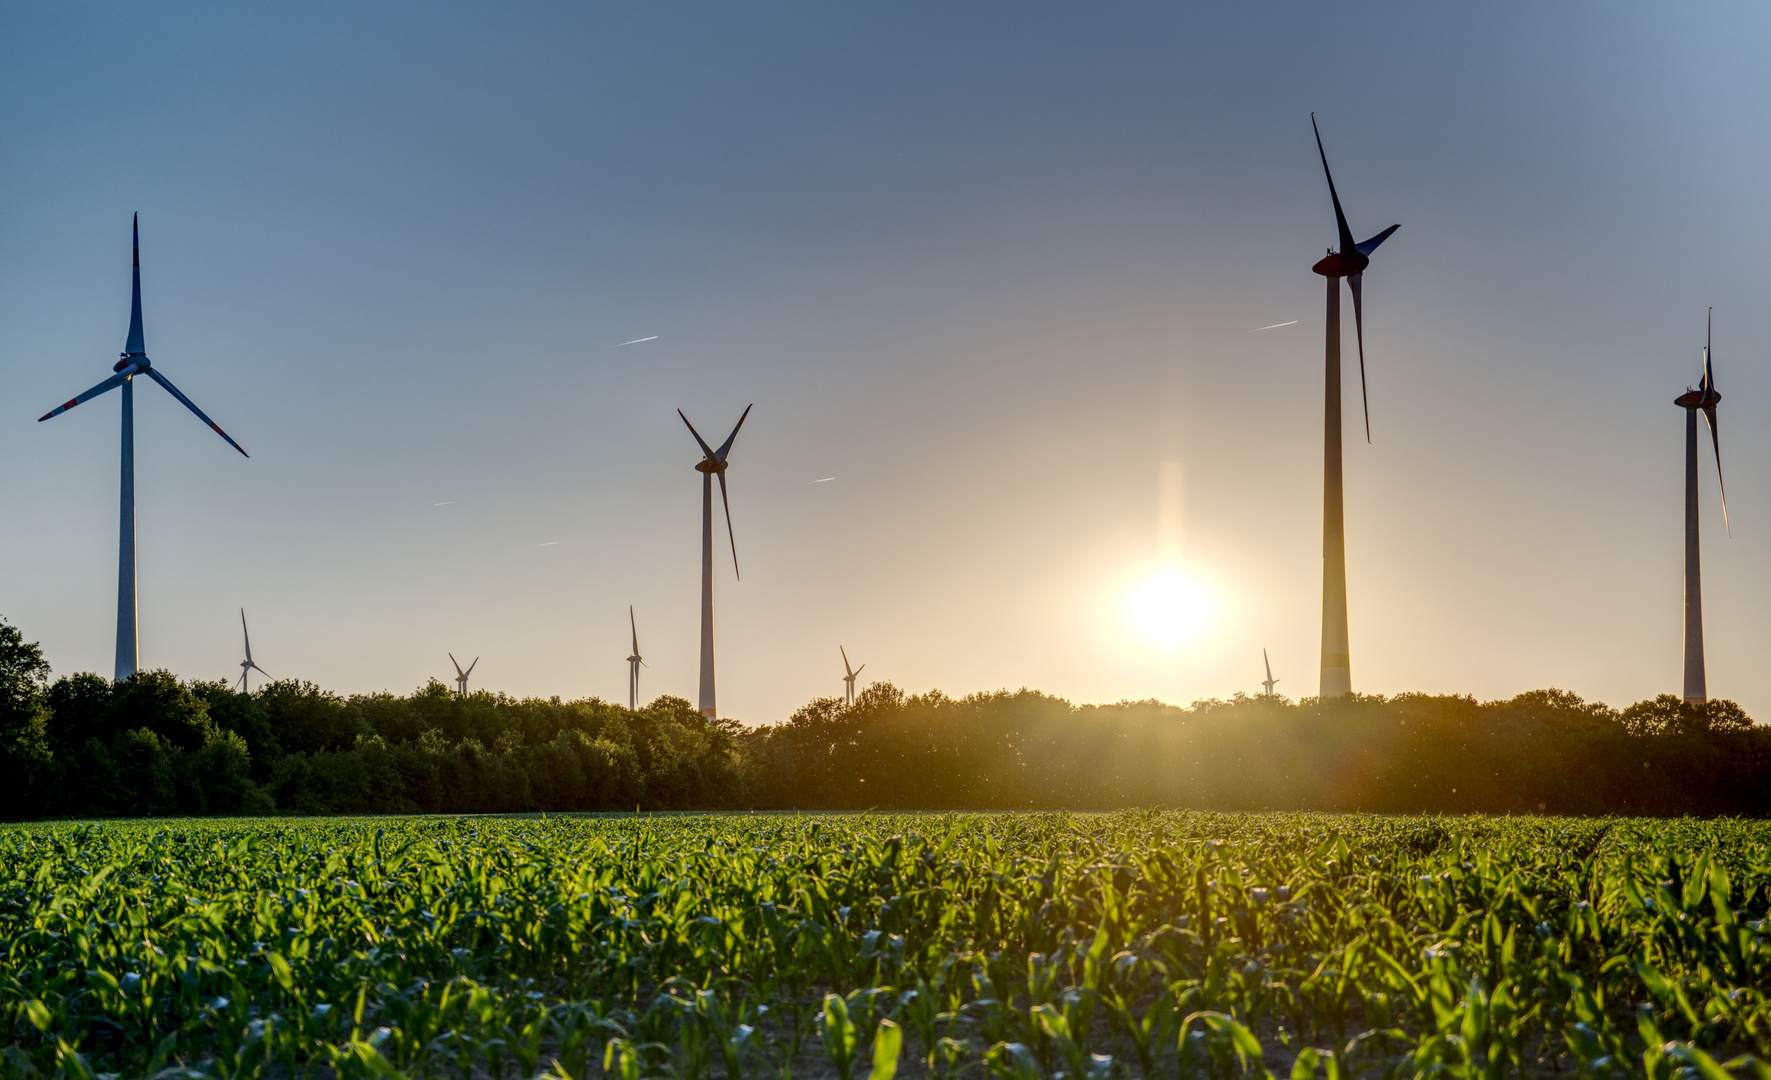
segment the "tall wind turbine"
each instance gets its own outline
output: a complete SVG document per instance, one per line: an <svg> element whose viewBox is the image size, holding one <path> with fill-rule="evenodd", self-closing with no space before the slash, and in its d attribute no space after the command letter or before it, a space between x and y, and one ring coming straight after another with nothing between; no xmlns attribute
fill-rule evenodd
<svg viewBox="0 0 1771 1080"><path fill-rule="evenodd" d="M1323 561L1323 598L1321 644L1320 696L1326 698L1352 693L1347 613L1342 467L1340 278L1346 278L1354 304L1367 437L1370 442L1369 407L1366 394L1362 336L1362 275L1369 263L1369 255L1400 226L1395 224L1360 244L1354 242L1338 197L1312 113L1312 124L1335 212L1340 248L1314 264L1313 271L1327 279L1325 367L1325 463Z"/></svg>
<svg viewBox="0 0 1771 1080"><path fill-rule="evenodd" d="M245 457L245 451L151 364L145 352L141 299L139 251L139 221L133 222L134 254L131 319L124 350L113 369L114 375L38 418L40 423L115 388L121 387L121 466L117 627L114 678L119 681L132 677L138 669L137 592L134 496L133 377L144 374L154 380Z"/></svg>
<svg viewBox="0 0 1771 1080"><path fill-rule="evenodd" d="M709 447L679 408L678 412L703 452L703 459L694 466L703 476L701 647L699 689L699 710L710 719L717 716L715 682L714 638L712 577L713 524L711 494L713 477L718 477L734 562L735 578L739 576L725 475L728 465L727 459L736 436L752 406L747 406L731 433L717 451Z"/></svg>
<svg viewBox="0 0 1771 1080"><path fill-rule="evenodd" d="M1683 698L1697 706L1707 702L1702 626L1702 607L1700 573L1698 447L1697 412L1703 411L1711 434L1718 472L1718 483L1726 525L1728 519L1722 478L1716 408L1722 396L1715 389L1712 361L1710 324L1713 320L1713 313L1706 322L1706 344L1703 351L1703 368L1698 389L1679 396L1674 402L1687 411L1686 437L1684 620L1684 663Z"/></svg>
<svg viewBox="0 0 1771 1080"><path fill-rule="evenodd" d="M247 688L247 676L251 670L257 670L268 679L272 678L264 669L255 663L252 657L245 613L242 607L241 614L245 653L245 658L240 664L242 671L238 686L244 692Z"/></svg>
<svg viewBox="0 0 1771 1080"><path fill-rule="evenodd" d="M1266 670L1266 679L1262 680L1265 696L1272 697L1274 693L1274 687L1279 680L1274 678L1271 672L1270 661L1267 655L1267 650L1263 647L1263 660Z"/></svg>
<svg viewBox="0 0 1771 1080"><path fill-rule="evenodd" d="M639 679L639 670L644 664L637 641L637 625L634 619L633 609L630 604L630 627L632 631L632 653L627 659L630 666L630 711L637 711L637 690Z"/></svg>
<svg viewBox="0 0 1771 1080"><path fill-rule="evenodd" d="M478 657L471 663L466 670L462 669L458 661L449 652L449 656L457 671L458 696L463 697L467 696L467 690L468 680L472 670L477 664Z"/></svg>
<svg viewBox="0 0 1771 1080"><path fill-rule="evenodd" d="M855 696L855 685L859 675L864 668L865 664L858 668L851 669L844 650L839 645L839 650L842 654L846 673L843 680L846 687L846 700L848 705L853 705Z"/></svg>

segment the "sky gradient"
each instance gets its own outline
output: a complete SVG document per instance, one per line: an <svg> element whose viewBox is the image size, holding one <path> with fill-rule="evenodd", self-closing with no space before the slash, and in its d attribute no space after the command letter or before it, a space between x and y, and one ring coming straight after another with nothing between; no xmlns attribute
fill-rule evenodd
<svg viewBox="0 0 1771 1080"><path fill-rule="evenodd" d="M1362 441L1348 325L1347 546L1354 687L1500 697L1552 685L1618 705L1680 688L1683 418L1671 399L1696 382L1705 308L1712 306L1731 539L1703 451L1708 689L1771 720L1771 502L1766 249L1771 245L1771 12L1752 4L1386 5L441 5L10 5L0 15L0 456L1 614L42 644L57 673L111 670L116 585L117 394L38 425L34 417L107 376L128 325L129 214L140 211L147 354L254 456L243 460L156 386L138 386L136 416L141 665L209 679L236 676L243 605L263 668L343 692L408 691L480 655L475 685L516 695L625 697L628 604L640 619L643 695L696 696L700 482L680 406L712 442L753 402L728 474L742 581L715 562L721 713L765 723L841 686L840 643L871 679L955 694L1027 685L1082 702L1198 699L1257 689L1266 646L1284 694L1315 693L1320 601L1323 283L1308 269L1336 236L1308 122L1316 111L1354 234L1401 222L1365 277L1373 444ZM1220 598L1217 618L1188 648L1155 649L1121 625L1118 596L1170 550Z"/></svg>

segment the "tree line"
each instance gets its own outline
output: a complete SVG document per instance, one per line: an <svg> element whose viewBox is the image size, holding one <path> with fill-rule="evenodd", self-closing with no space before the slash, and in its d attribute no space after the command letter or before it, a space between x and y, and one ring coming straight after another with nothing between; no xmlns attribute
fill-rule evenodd
<svg viewBox="0 0 1771 1080"><path fill-rule="evenodd" d="M1558 690L1532 691L1502 702L1424 693L1320 700L1241 695L1179 707L1152 701L1080 706L1035 691L908 695L887 683L870 686L850 706L837 698L818 698L781 723L750 728L704 717L685 700L664 695L639 711L599 700L517 699L481 691L462 698L435 681L409 695L337 695L299 681L273 681L250 693L154 670L117 683L86 673L54 679L38 647L0 621L0 817L11 820L57 817L270 814L441 813L663 809L1106 809L1133 806L1467 813L1766 815L1771 811L1771 727L1759 728L1731 701L1694 707L1669 694L1619 710Z"/></svg>

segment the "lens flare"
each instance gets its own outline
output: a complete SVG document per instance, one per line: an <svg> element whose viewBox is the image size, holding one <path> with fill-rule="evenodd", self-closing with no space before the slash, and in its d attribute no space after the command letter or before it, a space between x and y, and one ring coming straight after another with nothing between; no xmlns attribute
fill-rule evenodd
<svg viewBox="0 0 1771 1080"><path fill-rule="evenodd" d="M1151 569L1133 580L1123 592L1120 603L1120 616L1127 630L1150 647L1163 651L1178 651L1194 643L1210 629L1217 615L1217 602L1210 589L1179 566L1165 565Z"/></svg>

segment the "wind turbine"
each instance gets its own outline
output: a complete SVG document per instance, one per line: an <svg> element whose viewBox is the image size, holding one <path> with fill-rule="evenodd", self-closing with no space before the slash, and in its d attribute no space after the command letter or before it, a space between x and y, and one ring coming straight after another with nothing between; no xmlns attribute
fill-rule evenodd
<svg viewBox="0 0 1771 1080"><path fill-rule="evenodd" d="M639 679L639 668L644 665L637 641L637 626L634 620L633 608L630 604L630 627L632 631L632 653L627 659L630 666L630 711L637 711L637 690Z"/></svg>
<svg viewBox="0 0 1771 1080"><path fill-rule="evenodd" d="M1687 411L1686 436L1684 626L1684 663L1683 696L1688 703L1700 705L1707 701L1702 628L1702 607L1700 571L1698 448L1697 412L1702 411L1709 427L1716 459L1725 526L1728 520L1721 468L1716 408L1722 396L1715 389L1710 338L1714 309L1706 320L1706 344L1703 350L1703 368L1698 389L1679 396L1674 402Z"/></svg>
<svg viewBox="0 0 1771 1080"><path fill-rule="evenodd" d="M856 680L866 664L858 668L851 669L844 650L839 645L839 650L842 654L846 673L843 680L846 686L846 696L847 704L853 705L854 701Z"/></svg>
<svg viewBox="0 0 1771 1080"><path fill-rule="evenodd" d="M1261 682L1266 696L1271 697L1274 695L1274 687L1279 680L1274 678L1271 672L1270 661L1267 655L1267 651L1263 646L1263 660L1265 665L1267 678Z"/></svg>
<svg viewBox="0 0 1771 1080"><path fill-rule="evenodd" d="M117 627L114 678L119 681L132 677L138 669L137 591L134 497L133 377L144 374L154 380L245 457L245 451L151 364L145 352L141 298L138 217L132 224L134 249L131 317L125 347L111 377L41 416L40 423L115 388L121 387L121 461Z"/></svg>
<svg viewBox="0 0 1771 1080"><path fill-rule="evenodd" d="M458 661L449 652L449 656L457 671L458 696L463 697L467 695L468 678L477 663L477 656L464 672Z"/></svg>
<svg viewBox="0 0 1771 1080"><path fill-rule="evenodd" d="M242 672L239 682L239 688L243 691L247 689L247 676L251 670L257 670L268 679L273 678L252 659L249 635L245 614L243 608L241 610L242 626L245 648L245 658L240 664Z"/></svg>
<svg viewBox="0 0 1771 1080"><path fill-rule="evenodd" d="M1312 125L1334 206L1340 247L1315 264L1312 271L1327 278L1325 365L1325 462L1323 565L1323 599L1321 645L1320 696L1326 698L1352 693L1347 615L1342 467L1340 278L1346 278L1353 299L1360 361L1362 399L1365 403L1366 435L1370 442L1369 407L1366 393L1362 337L1362 276L1372 252L1400 226L1393 225L1362 243L1355 243L1338 199L1313 114Z"/></svg>
<svg viewBox="0 0 1771 1080"><path fill-rule="evenodd" d="M734 562L735 578L739 576L725 475L728 465L727 459L736 436L752 406L747 406L731 433L717 451L709 447L679 408L678 412L703 452L703 459L694 466L703 476L701 647L699 689L699 710L710 719L716 717L712 568L713 527L711 493L713 477L718 477Z"/></svg>

